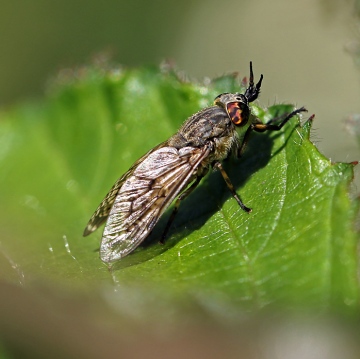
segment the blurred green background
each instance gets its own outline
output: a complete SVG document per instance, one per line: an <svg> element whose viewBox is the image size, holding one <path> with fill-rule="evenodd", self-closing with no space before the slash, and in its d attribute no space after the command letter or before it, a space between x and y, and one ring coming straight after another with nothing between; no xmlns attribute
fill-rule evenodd
<svg viewBox="0 0 360 359"><path fill-rule="evenodd" d="M246 0L205 1L195 0L175 1L171 0L93 1L77 0L56 2L43 0L28 1L1 1L0 22L0 105L5 105L42 94L49 78L63 68L90 62L93 57L102 52L107 53L118 63L130 66L149 64L157 64L166 59L173 62L191 78L215 77L236 70L242 75L248 75L248 62L252 60L257 74L263 72L265 79L260 103L267 106L276 102L290 102L308 107L310 113L316 113L314 140L322 151L333 160L352 161L360 158L356 142L344 129L343 119L352 114L360 112L360 90L359 75L353 59L345 48L352 48L358 37L354 2L338 0L271 1L263 0L252 1Z"/></svg>

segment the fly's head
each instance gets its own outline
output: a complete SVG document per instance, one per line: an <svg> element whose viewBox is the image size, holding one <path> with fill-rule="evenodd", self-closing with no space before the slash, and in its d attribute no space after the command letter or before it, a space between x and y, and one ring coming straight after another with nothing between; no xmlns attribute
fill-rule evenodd
<svg viewBox="0 0 360 359"><path fill-rule="evenodd" d="M224 93L217 96L214 101L215 105L225 109L229 117L235 126L242 126L246 125L249 119L250 113L249 103L252 102L258 98L260 92L261 84L263 79L263 75L261 75L259 81L255 86L254 79L252 67L252 63L250 61L250 70L249 85L244 94L236 93Z"/></svg>
<svg viewBox="0 0 360 359"><path fill-rule="evenodd" d="M220 107L225 109L229 117L235 126L239 126L240 127L246 125L249 119L250 114L250 110L248 100L245 95L237 93L233 94L229 93L223 93L215 98L214 104Z"/></svg>

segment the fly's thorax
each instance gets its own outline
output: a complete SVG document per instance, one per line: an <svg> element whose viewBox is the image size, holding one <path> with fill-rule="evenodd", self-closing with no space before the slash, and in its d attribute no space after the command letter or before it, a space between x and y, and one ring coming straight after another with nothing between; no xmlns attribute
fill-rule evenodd
<svg viewBox="0 0 360 359"><path fill-rule="evenodd" d="M183 125L176 134L169 139L169 145L179 148L179 147L184 146L202 147L215 138L228 137L235 129L227 113L223 108L217 106L213 106L204 109L198 112L186 120Z"/></svg>
<svg viewBox="0 0 360 359"><path fill-rule="evenodd" d="M234 127L232 131L226 136L215 138L213 139L214 147L213 153L211 157L212 157L212 161L210 162L216 161L220 161L228 157L230 153L236 153L237 149L240 145L238 133Z"/></svg>

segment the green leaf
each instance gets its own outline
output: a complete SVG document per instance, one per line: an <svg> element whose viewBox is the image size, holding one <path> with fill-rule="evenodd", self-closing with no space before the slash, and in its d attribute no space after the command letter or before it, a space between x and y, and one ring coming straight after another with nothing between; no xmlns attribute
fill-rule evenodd
<svg viewBox="0 0 360 359"><path fill-rule="evenodd" d="M209 174L195 191L183 202L164 246L157 244L169 214L165 214L144 245L109 269L99 260L98 253L101 231L83 239L82 232L90 216L115 181L144 153L173 134L187 117L211 103L217 93L240 91L238 80L233 75L216 80L208 86L180 81L173 72L162 72L155 68L142 68L133 70L84 68L73 72L70 77L60 77L42 102L21 105L1 113L0 128L0 214L2 221L0 232L0 276L4 281L29 286L40 281L50 286L65 285L99 294L105 284L123 291L112 291L114 301L122 302L129 292L145 305L155 297L167 293L170 305L176 306L189 299L214 312L214 303L222 303L224 314L228 307L257 311L270 305L289 308L318 308L322 310L358 310L359 292L357 280L356 233L353 227L359 203L349 198L348 187L353 175L353 164L332 163L321 154L309 140L311 121L300 127L298 118L293 118L280 132L254 134L242 159L226 161L225 167L244 203L254 210L249 214L241 210L217 172ZM264 121L292 110L291 105L275 105L266 110L253 105L253 112Z"/></svg>

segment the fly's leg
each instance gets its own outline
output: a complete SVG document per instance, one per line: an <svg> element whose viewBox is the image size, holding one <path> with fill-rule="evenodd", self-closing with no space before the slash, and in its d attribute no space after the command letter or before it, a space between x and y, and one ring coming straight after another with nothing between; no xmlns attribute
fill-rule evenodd
<svg viewBox="0 0 360 359"><path fill-rule="evenodd" d="M294 116L299 113L303 112L307 112L307 110L303 107L300 108L295 110L285 116L279 124L272 124L275 122L280 118L277 118L272 119L265 124L259 123L255 123L253 126L253 130L257 131L258 132L262 132L270 130L271 131L278 131ZM281 118L282 116L279 117Z"/></svg>
<svg viewBox="0 0 360 359"><path fill-rule="evenodd" d="M197 187L203 176L198 176L191 186L189 187L183 192L179 195L175 203L174 208L170 216L160 240L160 244L164 244L165 243L165 239L178 211L181 201L183 200Z"/></svg>
<svg viewBox="0 0 360 359"><path fill-rule="evenodd" d="M278 118L272 119L265 124L264 124L258 119L249 126L246 131L241 144L237 152L237 157L240 158L243 153L248 142L252 131L260 132L271 131L279 131L291 118L299 113L308 111L303 107L300 108L295 110L285 116L279 124L272 124L280 119Z"/></svg>
<svg viewBox="0 0 360 359"><path fill-rule="evenodd" d="M233 185L229 177L225 171L221 163L220 162L216 162L213 164L213 168L218 169L219 169L220 172L226 183L226 184L232 195L235 199L243 211L248 212L248 213L252 211L253 210L249 208L244 205L244 204L237 194Z"/></svg>

